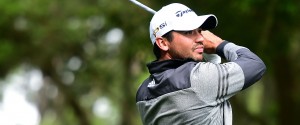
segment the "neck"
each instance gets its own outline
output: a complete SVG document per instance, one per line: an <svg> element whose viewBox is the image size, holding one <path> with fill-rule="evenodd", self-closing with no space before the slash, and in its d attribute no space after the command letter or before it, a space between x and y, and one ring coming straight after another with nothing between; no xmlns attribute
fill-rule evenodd
<svg viewBox="0 0 300 125"><path fill-rule="evenodd" d="M158 60L158 61L162 61L166 60L175 59L171 57L168 53L163 53L165 54L161 54L161 56Z"/></svg>

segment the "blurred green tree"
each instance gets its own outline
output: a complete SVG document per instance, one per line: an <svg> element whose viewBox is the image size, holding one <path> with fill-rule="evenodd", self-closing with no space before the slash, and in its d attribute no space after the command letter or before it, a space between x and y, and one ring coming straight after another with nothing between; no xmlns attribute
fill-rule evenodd
<svg viewBox="0 0 300 125"><path fill-rule="evenodd" d="M48 1L26 0L1 0L0 5L0 77L4 78L15 69L25 64L31 68L40 69L43 75L43 86L36 95L27 95L38 105L41 116L41 125L57 124L62 125L71 124L85 125L108 124L137 125L141 124L135 105L135 92L142 81L149 75L145 65L154 59L152 52L152 46L149 38L148 27L152 14L127 1L113 0L91 0L87 1L79 0L68 1L54 0ZM267 124L271 125L292 124L297 124L296 113L300 110L298 106L300 102L298 93L300 88L299 83L299 52L300 31L299 26L299 1L295 0L282 1L276 0L246 0L236 1L232 0L222 1L215 0L205 1L199 0L177 1L179 0L159 1L139 0L155 10L171 2L180 2L187 5L199 14L213 13L219 18L219 27L211 31L225 39L247 47L256 52L266 62L268 70L266 75L260 83L231 99L233 104L234 116L234 124ZM111 112L96 113L98 103L101 105L106 104L111 108L105 108ZM258 102L252 102L257 98Z"/></svg>

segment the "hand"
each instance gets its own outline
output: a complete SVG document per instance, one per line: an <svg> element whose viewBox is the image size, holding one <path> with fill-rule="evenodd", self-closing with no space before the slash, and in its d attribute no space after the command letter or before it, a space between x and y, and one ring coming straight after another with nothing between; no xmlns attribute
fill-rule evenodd
<svg viewBox="0 0 300 125"><path fill-rule="evenodd" d="M203 35L204 39L203 43L204 47L204 51L205 53L212 54L216 52L216 49L219 44L223 42L223 40L219 37L210 32L211 31L206 30L204 31L202 31L201 34Z"/></svg>

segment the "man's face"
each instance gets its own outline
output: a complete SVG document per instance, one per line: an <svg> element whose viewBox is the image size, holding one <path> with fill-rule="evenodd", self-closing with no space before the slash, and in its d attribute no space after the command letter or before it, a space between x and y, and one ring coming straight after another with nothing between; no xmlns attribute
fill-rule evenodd
<svg viewBox="0 0 300 125"><path fill-rule="evenodd" d="M190 58L196 61L202 61L203 57L204 48L203 43L204 39L201 33L201 29L194 29L196 30L186 31L176 31L172 32L173 37L173 41L169 42L169 48L168 52L172 59L186 59Z"/></svg>

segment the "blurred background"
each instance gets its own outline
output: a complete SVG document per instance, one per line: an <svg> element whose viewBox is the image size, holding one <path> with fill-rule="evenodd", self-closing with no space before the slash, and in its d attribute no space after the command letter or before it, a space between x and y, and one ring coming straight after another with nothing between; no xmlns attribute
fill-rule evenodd
<svg viewBox="0 0 300 125"><path fill-rule="evenodd" d="M0 125L142 125L141 121L135 105L135 93L142 81L149 76L145 65L156 58L152 55L152 47L149 36L148 27L152 14L140 8L126 0L0 0ZM138 0L156 10L167 4L174 2L179 2L191 7L197 14L214 14L218 17L219 23L217 28L211 31L224 39L249 48L262 58L267 66L267 71L263 79L253 86L230 99L233 109L233 125L295 125L299 122L300 102L300 26L299 22L300 4L299 0L175 0Z"/></svg>

